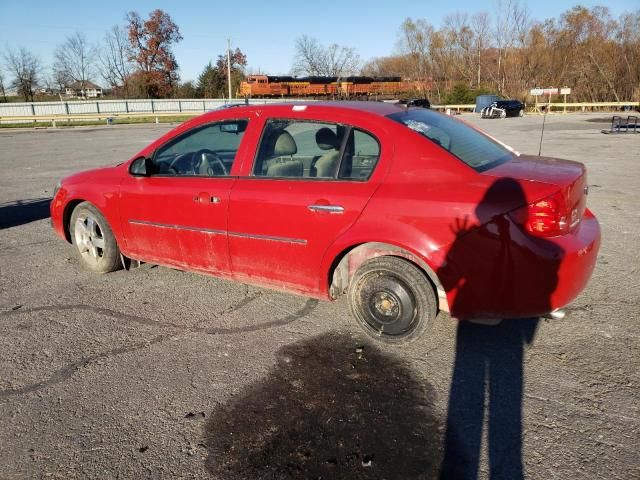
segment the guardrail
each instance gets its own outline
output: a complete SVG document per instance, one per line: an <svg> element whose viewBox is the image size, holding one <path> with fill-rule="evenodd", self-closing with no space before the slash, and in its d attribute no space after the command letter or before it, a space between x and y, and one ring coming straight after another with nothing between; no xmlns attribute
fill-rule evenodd
<svg viewBox="0 0 640 480"><path fill-rule="evenodd" d="M15 122L35 122L42 121L49 122L53 119L78 119L89 120L94 118L146 116L151 117L162 117L166 114L175 115L193 115L212 110L230 103L245 103L244 98L230 101L225 99L144 99L142 100L106 100L84 101L36 102L14 103L0 103L0 123ZM247 102L253 104L262 104L286 101L288 99L252 99Z"/></svg>
<svg viewBox="0 0 640 480"><path fill-rule="evenodd" d="M157 123L161 117L174 116L194 116L230 103L244 103L244 99L229 100L225 99L144 99L140 100L109 100L13 103L0 104L0 123L50 123L54 126L61 121L77 122L82 121L106 121L110 118L124 118L147 117L155 118ZM584 112L588 109L632 107L636 108L640 107L640 102L624 101L622 102L590 102L554 103L538 102L532 106L534 112L541 113L543 107L549 112L561 110L565 112L569 109L578 109ZM459 113L463 111L474 111L476 104L450 104L448 105L432 105L432 109ZM263 104L279 102L294 102L301 99L287 98L277 99L249 99L248 104Z"/></svg>
<svg viewBox="0 0 640 480"><path fill-rule="evenodd" d="M448 110L459 112L462 110L469 110L474 111L476 106L475 104L453 104L449 105L432 105L431 107L432 109L445 111Z"/></svg>
<svg viewBox="0 0 640 480"><path fill-rule="evenodd" d="M556 102L549 103L545 102L539 102L532 105L528 104L529 107L533 107L533 112L542 113L542 107L545 107L550 112L561 110L565 113L567 109L578 109L585 113L589 109L612 108L619 109L623 107L640 108L640 102L636 101L624 101L620 102L574 102L570 103ZM459 112L463 110L475 111L475 104L453 104L451 105L432 105L432 109L444 111L449 110Z"/></svg>
<svg viewBox="0 0 640 480"><path fill-rule="evenodd" d="M536 102L534 108L536 112L541 113L543 107L550 112L557 110L562 110L565 114L568 109L577 109L586 113L587 109L612 108L619 110L623 107L631 107L629 109L640 108L640 102L636 101L625 101L621 102L556 102L549 103L545 102Z"/></svg>
<svg viewBox="0 0 640 480"><path fill-rule="evenodd" d="M51 123L51 127L56 127L58 122L95 122L104 121L108 124L111 124L113 119L122 118L154 118L157 124L162 117L186 117L197 116L204 112L158 112L156 113L115 113L95 114L73 115L40 115L27 117L21 116L0 116L0 124L25 123L31 124L34 123Z"/></svg>

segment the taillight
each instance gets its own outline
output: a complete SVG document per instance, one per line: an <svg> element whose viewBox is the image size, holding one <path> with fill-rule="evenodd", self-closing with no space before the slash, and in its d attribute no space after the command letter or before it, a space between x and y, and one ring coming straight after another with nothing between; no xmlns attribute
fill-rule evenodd
<svg viewBox="0 0 640 480"><path fill-rule="evenodd" d="M580 213L578 208L570 209L564 196L561 192L555 194L514 211L509 215L517 222L522 225L526 232L536 236L549 237L566 234L580 222Z"/></svg>

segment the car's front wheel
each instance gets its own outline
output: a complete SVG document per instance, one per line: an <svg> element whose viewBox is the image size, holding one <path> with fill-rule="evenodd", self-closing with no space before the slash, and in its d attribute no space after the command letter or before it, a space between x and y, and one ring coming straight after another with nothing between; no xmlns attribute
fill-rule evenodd
<svg viewBox="0 0 640 480"><path fill-rule="evenodd" d="M108 222L95 206L88 202L84 202L75 207L71 217L70 226L71 239L78 259L87 269L97 273L106 273L114 271L121 267L119 248Z"/></svg>
<svg viewBox="0 0 640 480"><path fill-rule="evenodd" d="M399 344L414 340L422 334L437 313L437 301L434 287L421 270L406 260L396 257L384 256L365 261L356 272L350 284L349 295L351 311L356 320L370 336L386 343Z"/></svg>

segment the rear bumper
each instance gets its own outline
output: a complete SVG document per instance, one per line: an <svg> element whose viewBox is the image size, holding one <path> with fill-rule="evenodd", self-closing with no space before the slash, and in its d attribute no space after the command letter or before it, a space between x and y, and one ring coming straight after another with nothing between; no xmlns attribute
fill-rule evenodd
<svg viewBox="0 0 640 480"><path fill-rule="evenodd" d="M601 241L601 235L599 223L591 211L586 209L582 220L579 226L573 233L554 239L554 242L564 250L564 255L558 271L558 284L551 297L551 310L564 307L573 301L582 291L588 283L594 270Z"/></svg>
<svg viewBox="0 0 640 480"><path fill-rule="evenodd" d="M500 220L492 222L462 238L446 255L446 266L438 271L439 278L446 290L451 315L459 319L517 318L543 316L572 302L586 286L594 269L600 244L600 227L594 215L587 209L579 226L570 234L549 238L534 237L524 232L522 228L504 217Z"/></svg>

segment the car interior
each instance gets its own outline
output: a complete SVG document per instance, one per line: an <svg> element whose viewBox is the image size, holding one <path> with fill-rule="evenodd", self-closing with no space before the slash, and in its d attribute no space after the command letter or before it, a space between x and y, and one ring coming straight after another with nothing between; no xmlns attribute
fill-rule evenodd
<svg viewBox="0 0 640 480"><path fill-rule="evenodd" d="M380 151L378 142L371 135L348 126L299 121L276 120L268 122L263 135L254 168L254 175L276 178L300 177L305 178L317 178L368 179L378 160Z"/></svg>

